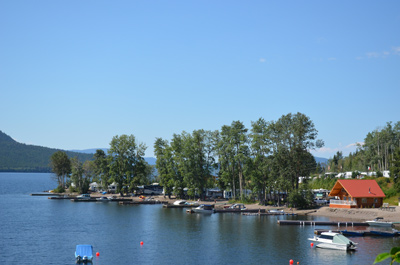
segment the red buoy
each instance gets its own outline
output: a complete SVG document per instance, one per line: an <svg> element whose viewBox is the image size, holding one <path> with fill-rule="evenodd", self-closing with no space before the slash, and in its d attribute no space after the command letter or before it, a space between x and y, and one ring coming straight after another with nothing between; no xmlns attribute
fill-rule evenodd
<svg viewBox="0 0 400 265"><path fill-rule="evenodd" d="M143 241L142 242L141 240L140 245L143 245Z"/></svg>
<svg viewBox="0 0 400 265"><path fill-rule="evenodd" d="M312 248L314 245L313 243L310 244Z"/></svg>
<svg viewBox="0 0 400 265"><path fill-rule="evenodd" d="M99 257L100 253L98 252L96 252L96 256Z"/></svg>
<svg viewBox="0 0 400 265"><path fill-rule="evenodd" d="M292 259L289 261L290 265L294 264L293 263L293 260Z"/></svg>

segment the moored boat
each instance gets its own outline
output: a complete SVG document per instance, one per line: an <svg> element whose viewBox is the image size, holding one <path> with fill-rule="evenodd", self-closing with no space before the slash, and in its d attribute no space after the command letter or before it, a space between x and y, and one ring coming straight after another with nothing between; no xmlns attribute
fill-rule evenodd
<svg viewBox="0 0 400 265"><path fill-rule="evenodd" d="M202 213L211 214L215 212L214 209L213 205L203 204L201 204L201 205L197 207L192 209L193 212L196 213Z"/></svg>
<svg viewBox="0 0 400 265"><path fill-rule="evenodd" d="M100 197L96 199L98 202L109 202L110 201L107 197L103 196Z"/></svg>
<svg viewBox="0 0 400 265"><path fill-rule="evenodd" d="M93 249L92 245L77 245L76 248L75 255L76 263L84 263L91 262L93 258Z"/></svg>
<svg viewBox="0 0 400 265"><path fill-rule="evenodd" d="M399 236L400 235L398 230L394 229L391 230L393 231L378 231L372 230L368 232L370 235L374 236L391 237Z"/></svg>
<svg viewBox="0 0 400 265"><path fill-rule="evenodd" d="M388 227L393 227L393 222L388 221L384 221L382 217L378 217L373 220L367 221L365 222L367 223L371 226Z"/></svg>
<svg viewBox="0 0 400 265"><path fill-rule="evenodd" d="M178 200L174 202L173 205L184 205L188 202L185 200Z"/></svg>
<svg viewBox="0 0 400 265"><path fill-rule="evenodd" d="M358 236L358 237L363 236L365 235L365 231L361 231L347 230L342 230L344 231L339 231L345 236L349 236L353 237Z"/></svg>
<svg viewBox="0 0 400 265"><path fill-rule="evenodd" d="M356 248L357 243L354 242L350 240L343 235L338 233L329 231L330 232L322 232L321 235L310 238L308 239L311 241L317 242L317 243L316 247L321 248L339 250L355 250Z"/></svg>

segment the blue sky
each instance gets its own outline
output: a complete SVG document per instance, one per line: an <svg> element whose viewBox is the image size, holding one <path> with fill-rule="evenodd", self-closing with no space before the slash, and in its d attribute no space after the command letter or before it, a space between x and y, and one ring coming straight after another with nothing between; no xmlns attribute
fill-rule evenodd
<svg viewBox="0 0 400 265"><path fill-rule="evenodd" d="M153 156L153 146L156 136L170 140L174 133L191 132L197 129L216 130L239 119L250 129L251 122L261 117L268 121L276 121L284 114L300 112L310 117L319 133L318 138L325 140L325 147L312 153L316 156L330 158L338 150L346 154L356 149L350 145L363 141L367 133L384 126L388 121L400 121L400 1L160 1L75 1L33 1L0 1L0 130L23 143L70 150L108 147L113 135L131 134L148 146L146 156Z"/></svg>

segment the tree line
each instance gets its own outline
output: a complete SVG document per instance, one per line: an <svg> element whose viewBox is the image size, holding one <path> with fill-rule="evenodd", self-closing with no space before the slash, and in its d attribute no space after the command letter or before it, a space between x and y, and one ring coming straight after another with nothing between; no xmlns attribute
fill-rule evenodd
<svg viewBox="0 0 400 265"><path fill-rule="evenodd" d="M310 118L301 113L289 113L274 121L267 122L262 117L251 123L250 130L240 121L234 121L229 125L223 125L220 130L210 131L200 129L189 133L174 134L170 141L157 137L154 144L154 150L156 158L157 179L164 188L166 194L180 196L197 196L204 197L206 188L218 187L223 190L231 191L234 198L244 200L250 189L262 201L266 200L268 195L278 191L290 191L299 189L299 177L307 176L316 169L316 162L310 151L323 146L323 141L317 139L318 132ZM54 154L51 158L52 168L60 187L68 186L72 181L75 185L77 190L83 193L87 191L90 181L97 181L105 190L111 182L117 182L117 192L122 193L133 191L138 185L148 184L151 180L155 180L153 167L147 164L143 157L147 147L141 143L137 143L133 135L114 136L107 155L103 150L97 150L92 160L83 163L74 158L70 159L61 151Z"/></svg>
<svg viewBox="0 0 400 265"><path fill-rule="evenodd" d="M161 138L157 138L154 145L154 150L157 161L156 166L160 181L167 194L175 194L183 197L185 187L189 196L204 196L205 189L216 186L224 190L231 190L234 198L243 200L249 189L262 201L267 199L268 194L272 194L276 191L290 191L299 189L299 177L307 176L316 169L316 161L309 151L324 146L323 140L317 139L317 131L311 119L302 113L289 113L274 121L267 122L262 117L251 123L250 130L240 121L234 121L229 125L223 125L221 129L216 131L196 130L191 133L183 132L179 134L174 134L170 141Z"/></svg>
<svg viewBox="0 0 400 265"><path fill-rule="evenodd" d="M329 162L329 171L334 172L343 172L347 171L360 172L365 172L370 171L377 172L377 176L381 176L383 171L390 171L391 176L396 179L399 175L398 165L400 156L400 122L393 123L389 121L383 128L372 130L374 131L368 133L365 138L363 144L358 144L356 152L350 154L346 157L343 156L342 152L337 152Z"/></svg>
<svg viewBox="0 0 400 265"><path fill-rule="evenodd" d="M118 135L113 137L110 143L110 147L107 154L101 149L97 150L93 156L93 160L87 160L83 162L76 158L69 158L65 152L61 151L55 153L50 157L52 170L58 183L57 192L63 192L65 187L75 190L81 193L87 193L90 183L96 181L100 185L102 189L107 190L109 184L116 182L117 192L121 194L133 192L138 185L146 184L154 178L154 166L149 165L144 159L144 154L147 147L142 143L137 143L134 135ZM70 186L73 182L74 187Z"/></svg>

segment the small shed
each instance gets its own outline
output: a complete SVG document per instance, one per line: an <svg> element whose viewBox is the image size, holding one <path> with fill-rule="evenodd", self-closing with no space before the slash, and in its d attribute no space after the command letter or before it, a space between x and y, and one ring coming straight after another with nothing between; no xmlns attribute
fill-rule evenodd
<svg viewBox="0 0 400 265"><path fill-rule="evenodd" d="M335 184L331 191L330 190L329 196L339 198L336 200L330 200L330 208L378 208L382 206L385 195L375 180L344 179L339 179Z"/></svg>

